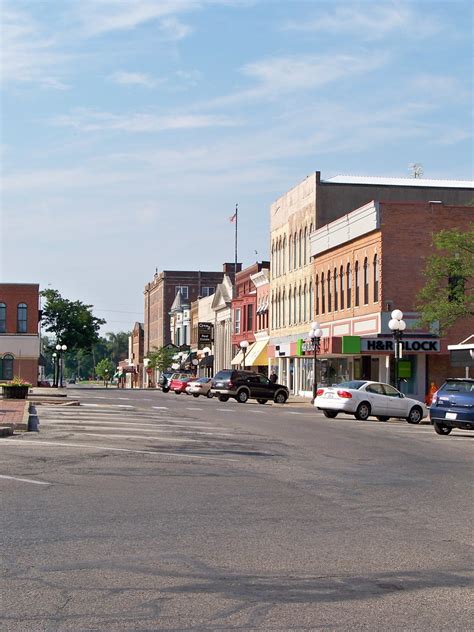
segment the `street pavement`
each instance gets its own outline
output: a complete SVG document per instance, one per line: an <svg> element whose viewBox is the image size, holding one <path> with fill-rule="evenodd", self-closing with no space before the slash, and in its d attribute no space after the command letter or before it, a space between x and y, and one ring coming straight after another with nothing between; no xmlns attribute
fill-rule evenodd
<svg viewBox="0 0 474 632"><path fill-rule="evenodd" d="M357 421L347 415L328 420L309 405L240 404L151 391L73 388L67 394L80 400L81 406L37 405L41 431L0 440L0 478L3 582L0 628L10 631L181 630L468 630L473 627L469 596L472 585L472 433L456 431L448 437L438 437L429 424L412 426L403 421Z"/></svg>

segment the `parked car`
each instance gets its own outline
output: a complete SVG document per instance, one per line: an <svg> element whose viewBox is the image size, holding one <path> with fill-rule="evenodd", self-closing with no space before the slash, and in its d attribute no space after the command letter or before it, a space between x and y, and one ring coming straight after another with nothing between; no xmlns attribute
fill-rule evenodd
<svg viewBox="0 0 474 632"><path fill-rule="evenodd" d="M388 384L373 381L361 380L353 380L335 385L318 389L314 404L327 418L335 418L340 412L352 414L359 420L365 420L372 415L381 421L386 421L392 417L405 419L408 423L417 424L428 415L428 410L425 404L417 400L408 398L392 386Z"/></svg>
<svg viewBox="0 0 474 632"><path fill-rule="evenodd" d="M213 393L211 389L212 383L212 379L207 377L203 377L196 379L194 379L187 384L185 391L195 397L199 397L201 395L211 398L213 397Z"/></svg>
<svg viewBox="0 0 474 632"><path fill-rule="evenodd" d="M436 432L441 435L446 435L450 434L453 428L468 430L474 430L474 379L470 378L448 378L433 396L432 403L429 410L430 414L430 420Z"/></svg>
<svg viewBox="0 0 474 632"><path fill-rule="evenodd" d="M158 380L158 384L161 388L164 393L167 393L170 389L170 384L171 378L174 373L175 372L162 372Z"/></svg>
<svg viewBox="0 0 474 632"><path fill-rule="evenodd" d="M186 393L186 388L189 382L196 378L194 376L186 373L173 373L169 385L169 390L173 391L177 394Z"/></svg>
<svg viewBox="0 0 474 632"><path fill-rule="evenodd" d="M282 405L288 399L289 393L288 388L283 385L271 382L265 375L249 371L225 369L218 372L212 380L212 392L217 395L220 401L224 402L231 398L233 398L240 403L245 403L249 398L257 400L259 404L264 404L271 400Z"/></svg>
<svg viewBox="0 0 474 632"><path fill-rule="evenodd" d="M52 385L51 381L49 380L42 380L38 381L38 386L41 387L51 387Z"/></svg>

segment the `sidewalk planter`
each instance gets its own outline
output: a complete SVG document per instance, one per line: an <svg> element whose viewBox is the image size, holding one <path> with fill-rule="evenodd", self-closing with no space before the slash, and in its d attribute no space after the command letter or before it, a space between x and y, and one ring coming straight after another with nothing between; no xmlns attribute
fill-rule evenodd
<svg viewBox="0 0 474 632"><path fill-rule="evenodd" d="M6 399L27 399L29 389L31 385L29 384L2 384L3 398Z"/></svg>

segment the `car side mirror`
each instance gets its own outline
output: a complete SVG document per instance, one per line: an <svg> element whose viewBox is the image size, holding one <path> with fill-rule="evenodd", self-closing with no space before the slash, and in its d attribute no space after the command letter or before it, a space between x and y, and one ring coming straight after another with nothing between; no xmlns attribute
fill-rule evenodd
<svg viewBox="0 0 474 632"><path fill-rule="evenodd" d="M399 397L401 398L405 398L405 395L403 393L399 393Z"/></svg>

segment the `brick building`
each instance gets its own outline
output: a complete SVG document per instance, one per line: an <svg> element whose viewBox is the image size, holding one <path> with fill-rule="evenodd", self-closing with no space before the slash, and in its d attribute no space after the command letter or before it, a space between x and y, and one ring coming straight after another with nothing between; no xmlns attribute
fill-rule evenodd
<svg viewBox="0 0 474 632"><path fill-rule="evenodd" d="M440 201L448 205L470 204L474 196L474 183L470 181L459 181L340 176L324 181L317 172L276 200L270 208L271 259L270 328L269 369L278 372L280 382L287 384L292 392L306 391L311 380L309 364L304 374L296 374L296 368L303 370L295 351L294 343L307 336L315 310L315 292L310 247L310 234L318 229L374 200L406 202L419 202ZM296 362L279 361L292 356Z"/></svg>
<svg viewBox="0 0 474 632"><path fill-rule="evenodd" d="M40 317L39 284L29 284L1 283L0 288L0 381L7 381L17 376L36 386L38 379L38 369L40 353L40 340L39 327Z"/></svg>
<svg viewBox="0 0 474 632"><path fill-rule="evenodd" d="M182 297L189 305L199 297L214 295L217 285L222 282L224 274L230 275L233 280L234 263L225 263L222 271L168 271L156 272L152 281L145 286L144 295L144 354L155 347L159 348L171 343L170 312L178 290Z"/></svg>

